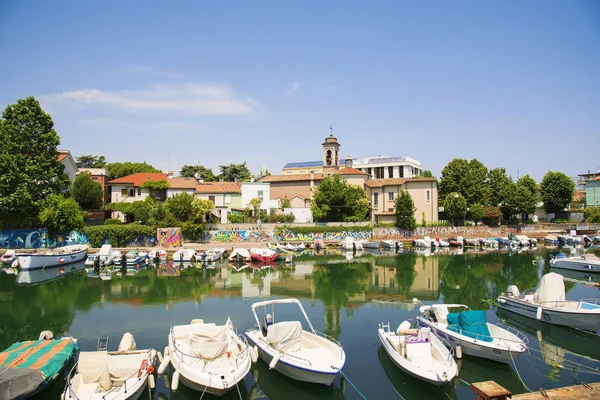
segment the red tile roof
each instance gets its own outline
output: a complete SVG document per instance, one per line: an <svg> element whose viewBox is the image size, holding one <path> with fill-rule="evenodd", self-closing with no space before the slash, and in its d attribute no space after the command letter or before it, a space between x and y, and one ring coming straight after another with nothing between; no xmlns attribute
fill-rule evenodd
<svg viewBox="0 0 600 400"><path fill-rule="evenodd" d="M58 158L58 162L62 162L64 159L68 157L68 154L60 153L59 152Z"/></svg>
<svg viewBox="0 0 600 400"><path fill-rule="evenodd" d="M119 178L109 181L109 184L131 184L135 187L141 186L144 182L149 181L156 181L167 180L167 175L164 173L136 173L134 174Z"/></svg>
<svg viewBox="0 0 600 400"><path fill-rule="evenodd" d="M416 182L423 181L427 182L432 181L436 181L436 178L432 177L419 177L417 178L400 178L378 179L372 179L365 182L365 185L369 187L395 186L400 186L407 182Z"/></svg>
<svg viewBox="0 0 600 400"><path fill-rule="evenodd" d="M169 189L170 188L177 189L195 189L197 183L195 179L190 177L176 177L167 180Z"/></svg>
<svg viewBox="0 0 600 400"><path fill-rule="evenodd" d="M272 182L286 182L307 181L311 181L311 175L313 175L313 178L315 181L323 179L323 174L300 174L278 175L274 175L266 176L260 179L259 182L263 182L267 183Z"/></svg>
<svg viewBox="0 0 600 400"><path fill-rule="evenodd" d="M204 182L196 184L196 193L205 193L203 194L212 193L241 193L241 189L239 184L235 182Z"/></svg>
<svg viewBox="0 0 600 400"><path fill-rule="evenodd" d="M355 168L341 168L337 173L337 174L342 175L368 175L367 173L359 170Z"/></svg>

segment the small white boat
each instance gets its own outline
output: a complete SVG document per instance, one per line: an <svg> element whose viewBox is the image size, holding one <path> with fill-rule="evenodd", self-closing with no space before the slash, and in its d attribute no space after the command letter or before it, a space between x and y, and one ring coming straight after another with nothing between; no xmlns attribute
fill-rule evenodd
<svg viewBox="0 0 600 400"><path fill-rule="evenodd" d="M403 242L402 242L395 240L382 240L383 246L384 248L388 249L403 248L404 245Z"/></svg>
<svg viewBox="0 0 600 400"><path fill-rule="evenodd" d="M214 262L220 260L224 255L226 251L224 248L213 248L215 249L210 249L200 254L199 259L204 262Z"/></svg>
<svg viewBox="0 0 600 400"><path fill-rule="evenodd" d="M105 350L84 352L80 352L78 361L67 378L68 382L62 397L66 400L120 400L137 399L143 394L148 394L145 389L147 382L154 388L154 366L157 353L154 349L137 350L132 334L125 333L121 341L117 352L109 352Z"/></svg>
<svg viewBox="0 0 600 400"><path fill-rule="evenodd" d="M502 293L496 300L498 307L531 318L552 324L565 326L596 332L600 327L600 299L583 299L579 301L566 300L563 276L554 272L550 272L542 277L540 287L533 293L528 292L522 296L515 285L508 286L507 292Z"/></svg>
<svg viewBox="0 0 600 400"><path fill-rule="evenodd" d="M436 336L445 341L454 348L460 344L463 354L484 358L503 363L509 363L524 353L527 348L528 339L522 334L513 328L500 324L491 324L486 321L485 311L481 310L471 311L466 305L458 304L435 304L420 307L421 316L417 316L417 323L422 327L428 327ZM458 309L459 312L449 313L449 309Z"/></svg>
<svg viewBox="0 0 600 400"><path fill-rule="evenodd" d="M560 253L550 259L550 265L553 267L580 271L593 272L600 272L600 258L594 254L586 254L567 257L564 253Z"/></svg>
<svg viewBox="0 0 600 400"><path fill-rule="evenodd" d="M452 353L442 342L439 338L432 334L429 328L410 329L411 323L405 320L394 333L390 329L390 324L379 323L378 336L384 349L396 366L411 375L426 382L436 385L440 385L449 382L457 375L458 369Z"/></svg>
<svg viewBox="0 0 600 400"><path fill-rule="evenodd" d="M350 236L346 236L346 238L340 242L340 246L345 250L361 250L363 247L361 243Z"/></svg>
<svg viewBox="0 0 600 400"><path fill-rule="evenodd" d="M36 249L30 253L20 253L16 254L17 259L21 270L26 270L48 268L60 266L83 261L87 255L88 247L87 245L70 245L53 249Z"/></svg>
<svg viewBox="0 0 600 400"><path fill-rule="evenodd" d="M488 238L484 239L480 239L480 242L483 246L493 248L498 248L499 244L497 240Z"/></svg>
<svg viewBox="0 0 600 400"><path fill-rule="evenodd" d="M267 248L252 248L249 250L252 260L262 262L266 262L275 261L277 257L277 251Z"/></svg>
<svg viewBox="0 0 600 400"><path fill-rule="evenodd" d="M362 247L366 249L378 249L382 246L382 242L380 241L371 241L363 240L358 242L361 243Z"/></svg>
<svg viewBox="0 0 600 400"><path fill-rule="evenodd" d="M251 257L250 253L248 249L242 248L234 248L228 258L229 262L238 261L250 261Z"/></svg>
<svg viewBox="0 0 600 400"><path fill-rule="evenodd" d="M185 249L180 249L176 251L173 255L173 261L176 262L196 262L197 257L197 253L196 250L184 248Z"/></svg>
<svg viewBox="0 0 600 400"><path fill-rule="evenodd" d="M97 254L99 258L101 266L107 266L115 264L116 260L120 261L122 255L120 251L112 248L111 244L103 244Z"/></svg>
<svg viewBox="0 0 600 400"><path fill-rule="evenodd" d="M147 252L136 250L138 249L133 249L126 253L126 265L129 266L144 265L148 265L150 261L149 255Z"/></svg>
<svg viewBox="0 0 600 400"><path fill-rule="evenodd" d="M340 373L345 363L345 353L340 343L334 339L314 329L299 300L288 298L254 303L251 308L257 324L256 328L251 329L246 332L248 339L255 344L258 349L258 354L263 361L269 364L269 368L277 371L293 379L301 381L326 385L331 385L333 381ZM275 322L272 317L275 313L275 304L294 304L299 307L308 325L309 330L303 330L301 321L287 321ZM256 311L263 306L265 313L260 321ZM267 314L267 306L271 306L271 314Z"/></svg>
<svg viewBox="0 0 600 400"><path fill-rule="evenodd" d="M2 259L1 260L3 264L8 265L12 265L13 263L16 259L15 250L9 249L2 255Z"/></svg>
<svg viewBox="0 0 600 400"><path fill-rule="evenodd" d="M97 254L88 254L86 259L84 263L86 267L93 267L94 265L95 260L99 257L98 256Z"/></svg>
<svg viewBox="0 0 600 400"><path fill-rule="evenodd" d="M415 239L412 244L414 247L425 248L431 248L432 244L431 245L431 240L426 237L427 238L419 239Z"/></svg>
<svg viewBox="0 0 600 400"><path fill-rule="evenodd" d="M229 317L224 325L217 325L213 323L206 323L198 319L194 320L188 325L172 326L168 338L168 345L165 349L164 358L159 367L158 373L162 374L170 362L175 370L172 377L171 388L175 392L180 381L191 389L216 395L222 395L238 385L250 370L252 359L257 356L248 345L245 338L237 333Z"/></svg>
<svg viewBox="0 0 600 400"><path fill-rule="evenodd" d="M157 260L160 262L166 262L168 257L168 254L165 248L156 248L154 249L153 249L148 252L148 256L151 262L156 262Z"/></svg>

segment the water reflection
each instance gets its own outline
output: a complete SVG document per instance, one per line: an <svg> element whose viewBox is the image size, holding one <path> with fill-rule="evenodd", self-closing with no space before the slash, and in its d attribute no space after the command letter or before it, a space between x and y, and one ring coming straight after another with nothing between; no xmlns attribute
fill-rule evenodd
<svg viewBox="0 0 600 400"><path fill-rule="evenodd" d="M35 284L58 278L79 271L85 270L85 260L77 263L71 264L61 267L55 267L36 270L22 270L16 275L16 284Z"/></svg>

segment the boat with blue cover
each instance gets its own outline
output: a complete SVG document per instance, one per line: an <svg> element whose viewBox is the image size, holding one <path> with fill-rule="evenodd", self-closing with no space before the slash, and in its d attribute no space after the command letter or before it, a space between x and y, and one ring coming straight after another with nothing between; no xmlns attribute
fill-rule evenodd
<svg viewBox="0 0 600 400"><path fill-rule="evenodd" d="M76 340L70 337L66 337L59 339L54 339L51 331L45 331L40 334L39 340L17 342L0 353L0 399L15 399L28 398L41 392L67 367L79 350Z"/></svg>
<svg viewBox="0 0 600 400"><path fill-rule="evenodd" d="M525 352L528 341L525 335L514 329L502 324L492 324L487 322L485 312L481 310L470 310L468 306L461 304L434 304L420 307L421 315L417 317L417 323L422 327L429 327L435 335L454 348L460 344L463 354L484 358L503 363L509 363ZM450 313L450 309L460 311Z"/></svg>

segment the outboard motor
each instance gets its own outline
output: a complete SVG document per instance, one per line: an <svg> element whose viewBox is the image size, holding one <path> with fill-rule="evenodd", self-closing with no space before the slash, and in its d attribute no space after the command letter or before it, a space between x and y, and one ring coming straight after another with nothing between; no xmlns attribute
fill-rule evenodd
<svg viewBox="0 0 600 400"><path fill-rule="evenodd" d="M264 314L261 324L261 331L264 337L265 336L267 335L267 327L273 324L273 319L271 314L266 314L265 316Z"/></svg>
<svg viewBox="0 0 600 400"><path fill-rule="evenodd" d="M515 285L509 285L507 289L507 294L511 295L518 298L520 296L520 292L517 286Z"/></svg>

